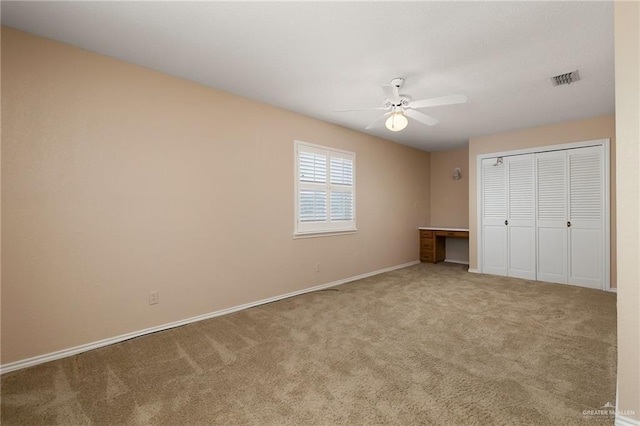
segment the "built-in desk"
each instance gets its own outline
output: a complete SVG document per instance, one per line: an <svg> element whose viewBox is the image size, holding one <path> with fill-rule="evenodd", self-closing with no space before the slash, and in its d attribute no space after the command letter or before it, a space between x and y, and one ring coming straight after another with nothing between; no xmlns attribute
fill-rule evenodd
<svg viewBox="0 0 640 426"><path fill-rule="evenodd" d="M422 262L437 263L445 260L446 254L446 238L460 238L469 239L469 229L456 228L419 227L420 237L420 259Z"/></svg>

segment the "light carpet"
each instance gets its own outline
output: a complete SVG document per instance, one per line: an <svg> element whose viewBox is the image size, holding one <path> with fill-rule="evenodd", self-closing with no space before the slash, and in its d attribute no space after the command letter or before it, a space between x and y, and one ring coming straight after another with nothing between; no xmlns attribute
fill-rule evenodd
<svg viewBox="0 0 640 426"><path fill-rule="evenodd" d="M345 425L349 424L440 425L518 425L613 424L613 417L583 414L615 401L616 329L616 294L576 287L467 273L462 265L422 264L358 281L131 340L1 376L1 425Z"/></svg>

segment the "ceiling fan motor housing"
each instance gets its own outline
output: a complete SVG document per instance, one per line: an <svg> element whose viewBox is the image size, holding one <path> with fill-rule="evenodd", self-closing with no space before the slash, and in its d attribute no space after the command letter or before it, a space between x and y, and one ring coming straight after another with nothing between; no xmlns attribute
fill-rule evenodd
<svg viewBox="0 0 640 426"><path fill-rule="evenodd" d="M390 99L386 99L384 105L386 108L397 107L408 107L408 106L411 101L411 100L408 96L402 95L400 97L400 101L398 104L394 104Z"/></svg>
<svg viewBox="0 0 640 426"><path fill-rule="evenodd" d="M397 87L397 88L401 88L402 87L404 83L404 79L402 78L395 78L391 80L391 85Z"/></svg>

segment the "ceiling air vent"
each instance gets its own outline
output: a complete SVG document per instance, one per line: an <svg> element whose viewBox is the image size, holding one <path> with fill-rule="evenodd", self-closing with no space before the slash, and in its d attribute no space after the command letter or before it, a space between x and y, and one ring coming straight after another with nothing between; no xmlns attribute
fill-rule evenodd
<svg viewBox="0 0 640 426"><path fill-rule="evenodd" d="M554 86L557 86L566 84L570 84L574 82L579 81L580 78L577 70L572 72L557 75L551 78L552 81Z"/></svg>

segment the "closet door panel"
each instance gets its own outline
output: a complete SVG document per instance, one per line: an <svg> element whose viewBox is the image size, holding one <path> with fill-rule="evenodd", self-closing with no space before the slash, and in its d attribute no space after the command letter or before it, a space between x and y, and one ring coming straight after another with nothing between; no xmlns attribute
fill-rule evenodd
<svg viewBox="0 0 640 426"><path fill-rule="evenodd" d="M507 219L506 183L506 165L502 162L498 162L496 158L483 160L482 165L482 220L482 272L488 274L507 275L507 227L505 223Z"/></svg>
<svg viewBox="0 0 640 426"><path fill-rule="evenodd" d="M537 262L538 268L537 279L541 281L566 284L568 274L566 248L568 247L567 233L566 229L562 228L548 227L542 227L537 230L538 241ZM566 249L559 253L557 250L550 249L549 248L558 247Z"/></svg>
<svg viewBox="0 0 640 426"><path fill-rule="evenodd" d="M600 242L601 238L601 234L600 230L592 229L572 229L570 232L570 267L569 284L578 285L598 289L602 289L603 285L602 278L602 250Z"/></svg>
<svg viewBox="0 0 640 426"><path fill-rule="evenodd" d="M509 228L509 262L508 275L514 277L535 280L536 276L535 247L535 232L533 227L516 227Z"/></svg>
<svg viewBox="0 0 640 426"><path fill-rule="evenodd" d="M569 266L570 264L568 282L571 284L601 289L603 285L604 255L604 222L603 218L604 212L603 163L602 146L568 150L569 180Z"/></svg>
<svg viewBox="0 0 640 426"><path fill-rule="evenodd" d="M508 218L508 276L536 280L535 227L535 177L534 154L526 154L507 158L508 192L507 202Z"/></svg>
<svg viewBox="0 0 640 426"><path fill-rule="evenodd" d="M488 226L485 226L483 242L483 257L484 263L483 272L489 274L500 275L507 276L507 230L505 226Z"/></svg>
<svg viewBox="0 0 640 426"><path fill-rule="evenodd" d="M568 217L567 206L567 155L565 151L556 151L536 154L537 201L536 216L537 250L537 280L566 284L568 280L568 249L567 226Z"/></svg>

